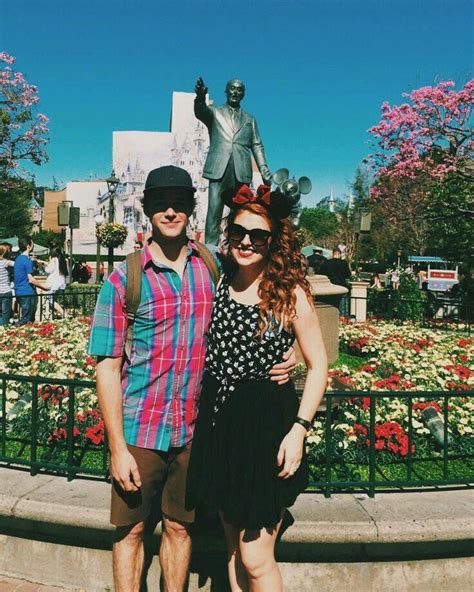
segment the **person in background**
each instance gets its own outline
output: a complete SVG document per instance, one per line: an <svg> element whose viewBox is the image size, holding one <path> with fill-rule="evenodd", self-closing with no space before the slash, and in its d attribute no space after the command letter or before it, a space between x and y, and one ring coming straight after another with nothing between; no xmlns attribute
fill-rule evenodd
<svg viewBox="0 0 474 592"><path fill-rule="evenodd" d="M137 251L142 249L143 247L143 242L138 240L136 240L134 246L134 251Z"/></svg>
<svg viewBox="0 0 474 592"><path fill-rule="evenodd" d="M321 265L320 274L325 275L328 277L331 283L347 288L349 288L348 282L351 276L351 271L347 261L342 259L341 258L341 249L338 247L334 247L332 254L332 259L327 260ZM343 315L348 313L348 302L347 295L334 297L334 305L338 307L340 311Z"/></svg>
<svg viewBox="0 0 474 592"><path fill-rule="evenodd" d="M0 247L0 326L7 326L10 320L12 312L12 298L11 281L9 275L9 269L13 269L14 262L8 259L8 248L5 244L1 244Z"/></svg>
<svg viewBox="0 0 474 592"><path fill-rule="evenodd" d="M382 285L378 274L374 273L372 277L372 281L370 287L370 288L379 290L383 289L383 286Z"/></svg>
<svg viewBox="0 0 474 592"><path fill-rule="evenodd" d="M314 274L320 274L322 265L327 259L323 255L322 249L313 249L313 253L308 258L309 264L312 269Z"/></svg>
<svg viewBox="0 0 474 592"><path fill-rule="evenodd" d="M20 319L18 323L20 326L34 321L35 317L37 303L36 288L46 290L42 283L33 277L33 272L34 266L31 257L34 248L34 244L31 236L23 236L18 241L18 246L21 254L16 258L14 268L14 285L15 295L20 307Z"/></svg>
<svg viewBox="0 0 474 592"><path fill-rule="evenodd" d="M63 293L66 287L66 278L68 274L68 268L66 260L63 253L56 247L52 247L50 250L50 258L48 263L45 267L45 272L49 275L46 284L50 298L50 303L51 307L58 312L61 317L65 317L64 310L57 300L58 296Z"/></svg>

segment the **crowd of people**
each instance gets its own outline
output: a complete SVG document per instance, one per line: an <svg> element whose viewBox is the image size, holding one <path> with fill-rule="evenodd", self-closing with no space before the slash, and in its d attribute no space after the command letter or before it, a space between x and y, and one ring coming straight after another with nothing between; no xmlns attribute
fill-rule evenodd
<svg viewBox="0 0 474 592"><path fill-rule="evenodd" d="M18 243L18 252L14 252L11 244L7 242L0 243L0 326L5 326L10 324L14 312L18 312L18 319L17 324L21 326L34 321L38 304L37 294L39 289L46 294L46 299L51 309L55 310L57 314L63 317L65 312L59 301L59 296L65 291L68 272L68 267L66 258L60 246L54 242L50 243L49 258L47 262L33 257L34 243L31 236L27 235L19 238ZM45 281L38 279L39 272L47 276Z"/></svg>

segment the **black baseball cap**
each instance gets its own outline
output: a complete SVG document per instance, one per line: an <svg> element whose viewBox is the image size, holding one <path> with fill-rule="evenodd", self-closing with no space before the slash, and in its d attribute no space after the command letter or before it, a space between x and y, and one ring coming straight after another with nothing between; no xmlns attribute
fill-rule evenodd
<svg viewBox="0 0 474 592"><path fill-rule="evenodd" d="M181 168L171 165L167 165L151 170L147 177L144 190L144 194L153 190L168 188L180 188L188 190L193 193L197 190L193 186L191 177L187 171Z"/></svg>

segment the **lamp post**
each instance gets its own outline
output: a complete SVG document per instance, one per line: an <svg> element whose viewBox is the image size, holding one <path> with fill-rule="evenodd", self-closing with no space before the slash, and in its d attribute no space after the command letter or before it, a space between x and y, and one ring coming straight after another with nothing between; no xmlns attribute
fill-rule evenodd
<svg viewBox="0 0 474 592"><path fill-rule="evenodd" d="M399 248L397 251L397 267L400 268L400 266L402 250Z"/></svg>
<svg viewBox="0 0 474 592"><path fill-rule="evenodd" d="M106 180L108 189L109 197L108 220L109 224L114 222L115 209L114 208L114 200L118 185L120 181L115 175L114 169L112 171L111 176ZM108 275L112 274L113 268L113 246L108 246Z"/></svg>
<svg viewBox="0 0 474 592"><path fill-rule="evenodd" d="M96 258L96 283L99 284L100 282L100 268L101 260L100 243L97 237ZM104 218L99 212L94 216L94 220L96 225L96 230L104 222Z"/></svg>

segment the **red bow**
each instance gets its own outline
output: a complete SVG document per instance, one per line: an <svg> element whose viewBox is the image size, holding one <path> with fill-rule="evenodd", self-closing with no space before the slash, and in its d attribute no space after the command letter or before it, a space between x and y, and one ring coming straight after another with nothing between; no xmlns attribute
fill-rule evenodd
<svg viewBox="0 0 474 592"><path fill-rule="evenodd" d="M262 184L258 188L255 195L248 185L244 184L239 189L232 199L232 202L237 205L243 205L249 203L260 203L264 205L269 206L270 202L271 187Z"/></svg>

